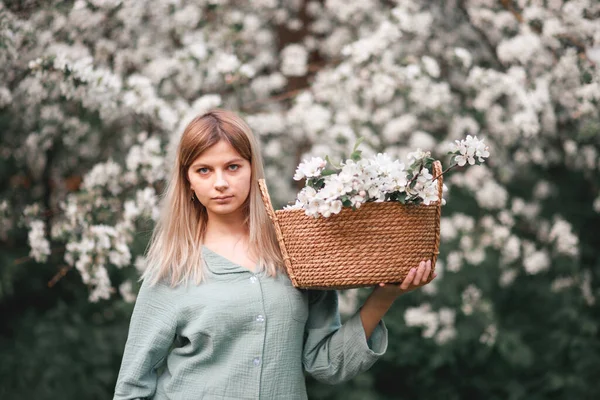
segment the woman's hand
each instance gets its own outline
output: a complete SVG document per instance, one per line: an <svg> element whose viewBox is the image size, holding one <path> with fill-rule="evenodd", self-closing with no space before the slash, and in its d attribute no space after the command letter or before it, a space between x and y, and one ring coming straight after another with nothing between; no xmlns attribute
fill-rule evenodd
<svg viewBox="0 0 600 400"><path fill-rule="evenodd" d="M388 310L398 296L422 286L432 281L438 274L431 274L431 261L420 261L419 267L411 269L401 284L387 284L381 283L375 287L360 310L361 319L367 340L368 340L378 323Z"/></svg>
<svg viewBox="0 0 600 400"><path fill-rule="evenodd" d="M430 282L438 275L434 272L430 280L427 280L431 274L431 260L421 261L418 267L411 269L401 284L389 284L381 283L375 287L372 294L379 297L390 299L395 299L400 295L409 292Z"/></svg>

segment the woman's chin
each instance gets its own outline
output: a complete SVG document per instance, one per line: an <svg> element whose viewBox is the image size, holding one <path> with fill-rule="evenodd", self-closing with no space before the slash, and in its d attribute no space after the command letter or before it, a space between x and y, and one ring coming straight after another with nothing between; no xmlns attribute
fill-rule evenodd
<svg viewBox="0 0 600 400"><path fill-rule="evenodd" d="M238 212L241 212L239 205L235 204L218 204L214 205L214 204L208 208L209 212L214 214L217 215L227 215Z"/></svg>

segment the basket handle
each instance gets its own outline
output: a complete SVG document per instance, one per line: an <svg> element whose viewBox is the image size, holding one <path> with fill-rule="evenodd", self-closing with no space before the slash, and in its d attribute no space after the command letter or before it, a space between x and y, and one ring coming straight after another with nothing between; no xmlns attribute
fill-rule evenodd
<svg viewBox="0 0 600 400"><path fill-rule="evenodd" d="M436 205L436 216L435 239L434 248L435 250L432 255L432 271L430 277L428 277L428 283L431 279L439 253L440 235L441 212L443 192L443 175L441 175L443 171L442 166L440 161L437 160L433 162L433 176L436 181L437 179L438 187L438 201Z"/></svg>
<svg viewBox="0 0 600 400"><path fill-rule="evenodd" d="M258 183L262 199L266 209L267 213L274 224L278 226L278 220L272 205L266 184L265 179L258 179Z"/></svg>
<svg viewBox="0 0 600 400"><path fill-rule="evenodd" d="M443 170L442 168L441 161L437 160L433 162L433 174L434 180L438 180L438 197L439 205L441 206L443 191L443 175L441 175Z"/></svg>
<svg viewBox="0 0 600 400"><path fill-rule="evenodd" d="M260 178L262 179L258 179L258 183L260 190L261 195L266 211L274 226L276 235L280 248L286 268L288 275L294 286L297 286L297 282L292 270L291 261L285 245L284 239L278 219L276 214L273 208L266 184L265 179Z"/></svg>

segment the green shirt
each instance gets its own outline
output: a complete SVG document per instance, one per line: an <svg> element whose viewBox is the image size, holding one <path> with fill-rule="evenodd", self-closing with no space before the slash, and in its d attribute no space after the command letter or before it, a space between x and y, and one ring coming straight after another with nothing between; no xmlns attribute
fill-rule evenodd
<svg viewBox="0 0 600 400"><path fill-rule="evenodd" d="M358 312L341 325L336 291L298 290L283 272L273 278L261 273L254 273L203 247L203 255L207 269L207 281L199 285L181 285L171 289L165 282L152 286L143 282L135 304L115 392L114 399L236 399L307 399L303 369L317 380L332 384L343 382L370 368L387 349L387 330L383 321L379 322L368 342Z"/></svg>

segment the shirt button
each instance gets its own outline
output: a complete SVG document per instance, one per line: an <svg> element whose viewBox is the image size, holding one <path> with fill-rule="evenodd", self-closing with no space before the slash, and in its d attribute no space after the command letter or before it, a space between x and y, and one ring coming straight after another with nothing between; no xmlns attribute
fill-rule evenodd
<svg viewBox="0 0 600 400"><path fill-rule="evenodd" d="M253 359L253 364L256 366L260 365L260 359L261 358L257 357Z"/></svg>
<svg viewBox="0 0 600 400"><path fill-rule="evenodd" d="M263 322L265 321L265 317L263 315L259 315L256 317L256 321L259 322Z"/></svg>
<svg viewBox="0 0 600 400"><path fill-rule="evenodd" d="M256 276L252 276L251 278L250 276L250 282L252 283L256 283L258 279L257 278Z"/></svg>

